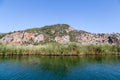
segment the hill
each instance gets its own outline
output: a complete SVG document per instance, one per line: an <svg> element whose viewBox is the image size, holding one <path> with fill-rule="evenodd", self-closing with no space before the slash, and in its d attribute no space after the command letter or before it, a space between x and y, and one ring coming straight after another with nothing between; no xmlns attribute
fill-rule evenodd
<svg viewBox="0 0 120 80"><path fill-rule="evenodd" d="M72 42L74 42L85 45L88 44L112 44L119 45L120 43L120 33L114 33L108 34L104 33L98 34L88 32L81 30L76 30L72 27L66 24L56 24L54 25L50 25L38 28L33 28L25 30L19 31L14 32L5 34L0 34L0 42L6 44L23 45L34 45L43 44L51 42L56 42L62 44L68 44Z"/></svg>
<svg viewBox="0 0 120 80"><path fill-rule="evenodd" d="M0 33L0 39L6 35L5 33Z"/></svg>

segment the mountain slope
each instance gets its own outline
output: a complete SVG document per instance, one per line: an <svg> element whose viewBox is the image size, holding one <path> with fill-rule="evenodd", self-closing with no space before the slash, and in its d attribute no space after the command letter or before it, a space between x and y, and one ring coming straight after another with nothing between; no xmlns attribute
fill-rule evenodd
<svg viewBox="0 0 120 80"><path fill-rule="evenodd" d="M86 44L84 45L89 44L120 44L120 35L119 33L109 34L101 33L103 34L95 34L91 33L81 30L76 30L68 25L66 24L55 24L57 25L52 25L46 26L39 28L33 28L25 30L9 33L10 34L0 35L1 40L0 38L0 42L3 43L8 44L23 45L27 45L34 44L32 45L42 44L50 42L56 42L62 44L67 44L71 42L76 42L82 44Z"/></svg>

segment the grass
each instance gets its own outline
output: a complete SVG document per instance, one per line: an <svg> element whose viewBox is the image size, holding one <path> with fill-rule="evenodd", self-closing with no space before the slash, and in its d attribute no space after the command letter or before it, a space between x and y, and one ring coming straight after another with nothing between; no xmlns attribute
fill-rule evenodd
<svg viewBox="0 0 120 80"><path fill-rule="evenodd" d="M75 43L72 43L64 45L56 43L46 43L48 44L33 46L18 46L10 45L0 44L0 55L76 55L91 54L95 55L100 54L119 54L120 52L120 45L83 45Z"/></svg>

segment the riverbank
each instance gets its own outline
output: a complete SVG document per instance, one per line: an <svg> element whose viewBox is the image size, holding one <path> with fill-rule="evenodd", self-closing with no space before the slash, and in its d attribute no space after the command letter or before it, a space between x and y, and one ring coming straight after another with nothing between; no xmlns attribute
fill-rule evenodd
<svg viewBox="0 0 120 80"><path fill-rule="evenodd" d="M120 53L120 45L83 45L75 43L66 44L50 43L46 43L48 44L33 46L34 45L24 46L20 46L10 45L0 44L0 55L37 55L52 56L72 56L87 55L106 55L113 54L117 55L115 54L119 55Z"/></svg>

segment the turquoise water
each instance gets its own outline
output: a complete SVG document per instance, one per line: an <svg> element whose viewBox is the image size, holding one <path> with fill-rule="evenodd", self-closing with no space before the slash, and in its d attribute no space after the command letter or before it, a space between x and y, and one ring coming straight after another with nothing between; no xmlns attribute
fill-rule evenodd
<svg viewBox="0 0 120 80"><path fill-rule="evenodd" d="M95 57L95 56L77 57L53 57L45 56L47 57L33 56L26 56L22 57L18 56L19 57L0 57L0 80L120 80L120 57L114 56L101 56Z"/></svg>

